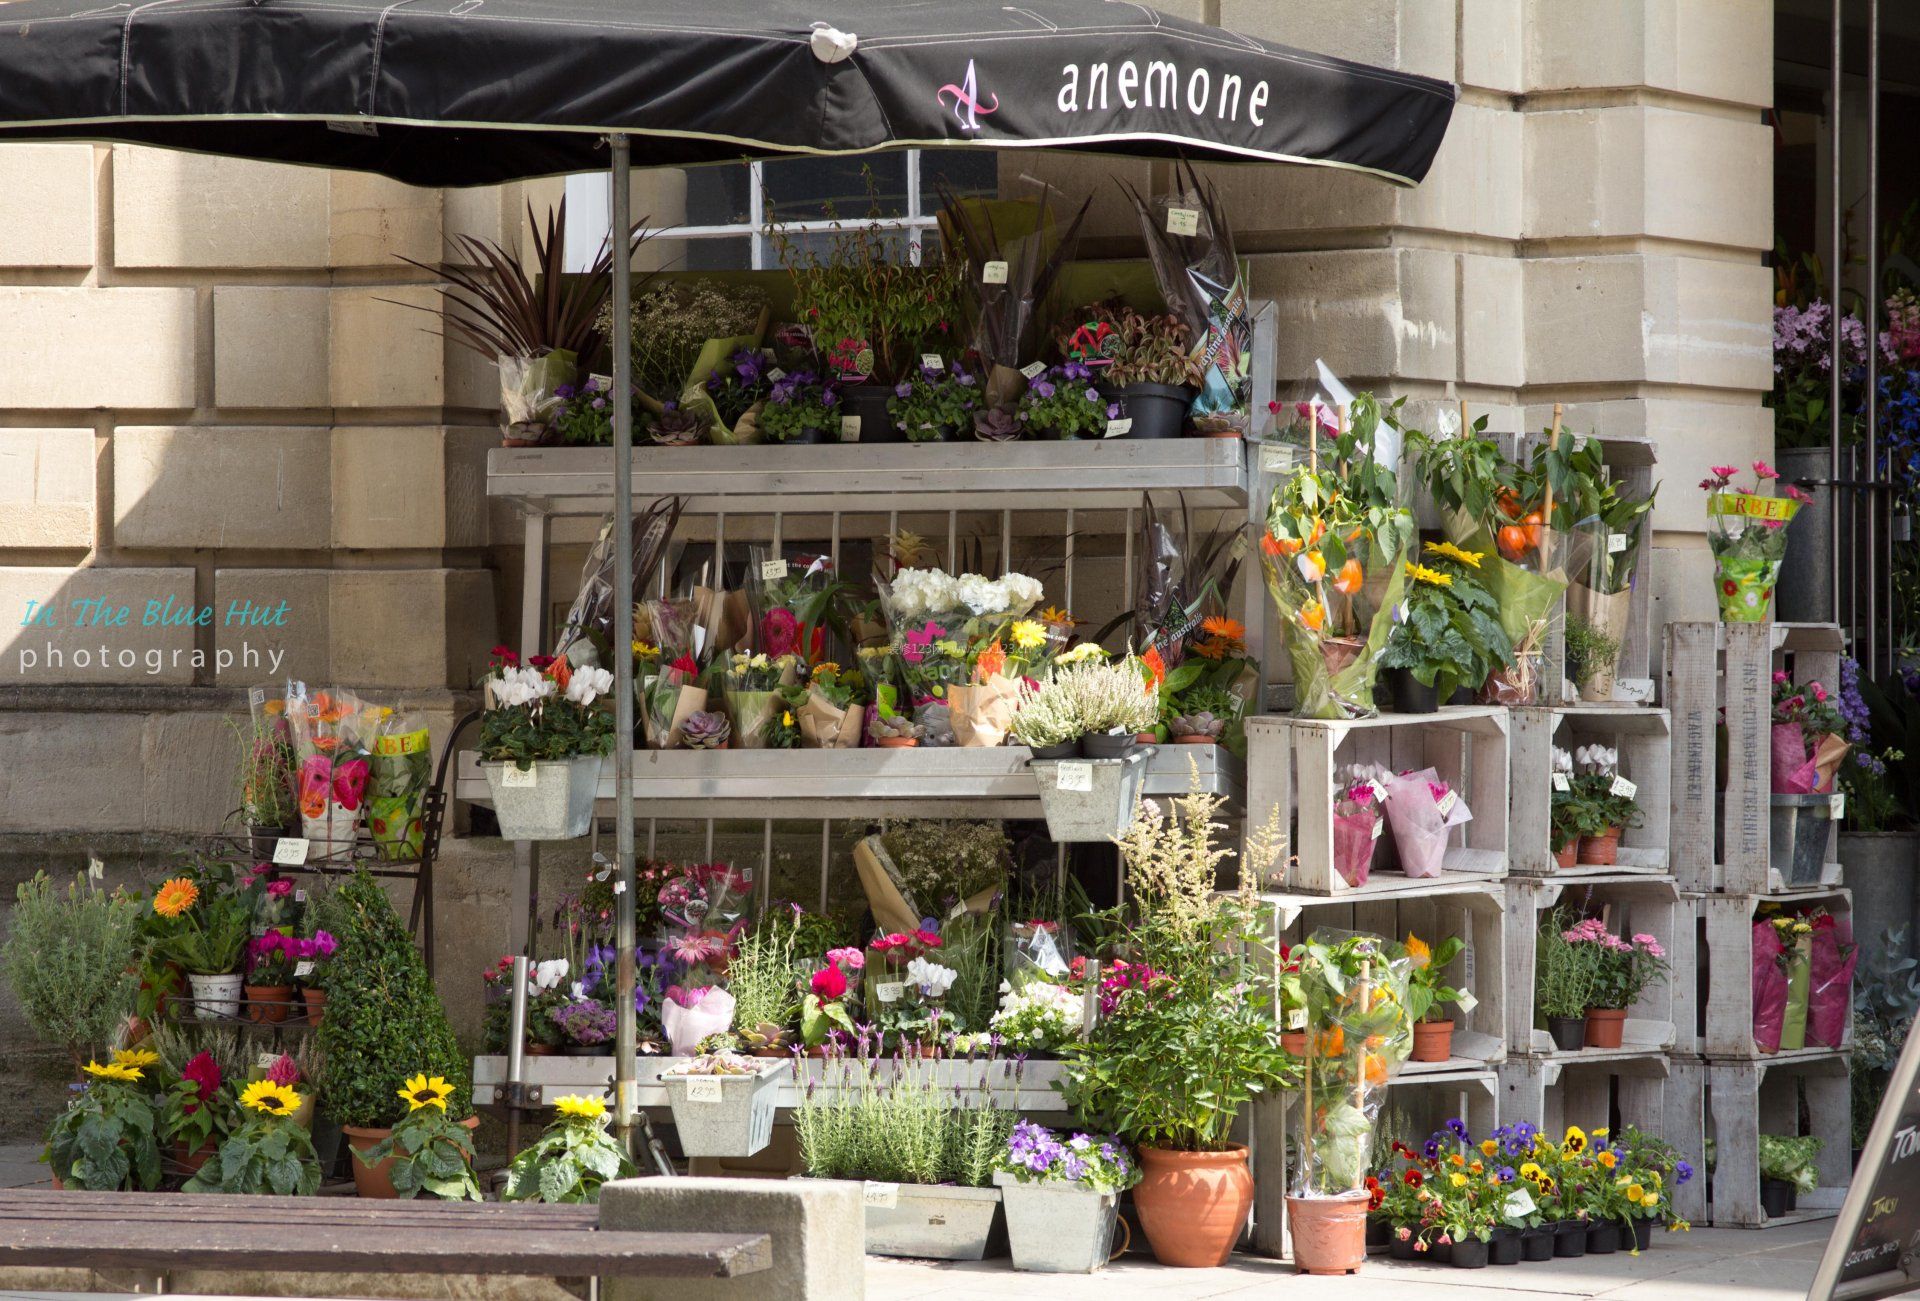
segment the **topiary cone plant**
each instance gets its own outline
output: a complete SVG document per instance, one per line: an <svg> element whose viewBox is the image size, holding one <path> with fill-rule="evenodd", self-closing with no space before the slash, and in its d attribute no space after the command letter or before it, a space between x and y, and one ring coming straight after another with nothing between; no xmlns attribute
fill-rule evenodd
<svg viewBox="0 0 1920 1301"><path fill-rule="evenodd" d="M399 1092L409 1076L422 1072L444 1078L453 1088L446 1102L448 1116L458 1119L472 1115L469 1063L461 1050L415 942L377 881L361 870L320 902L321 926L335 937L338 947L326 973L327 1015L317 1032L327 1065L322 1093L326 1113L345 1128L384 1131L401 1119L408 1109Z"/></svg>

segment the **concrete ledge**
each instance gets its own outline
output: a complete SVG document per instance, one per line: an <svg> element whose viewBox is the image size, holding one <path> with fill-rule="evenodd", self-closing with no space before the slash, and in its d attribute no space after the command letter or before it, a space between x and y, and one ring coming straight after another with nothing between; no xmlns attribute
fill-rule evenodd
<svg viewBox="0 0 1920 1301"><path fill-rule="evenodd" d="M858 1301L864 1297L864 1215L860 1184L842 1181L688 1177L627 1180L604 1185L600 1197L600 1226L605 1229L661 1231L760 1231L773 1237L773 1269L734 1280L604 1279L601 1294L609 1301L743 1301L747 1298L780 1298L784 1301Z"/></svg>

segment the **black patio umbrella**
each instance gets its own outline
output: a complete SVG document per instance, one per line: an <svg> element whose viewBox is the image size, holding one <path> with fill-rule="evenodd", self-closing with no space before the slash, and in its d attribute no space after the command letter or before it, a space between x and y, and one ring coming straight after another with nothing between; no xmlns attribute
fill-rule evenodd
<svg viewBox="0 0 1920 1301"><path fill-rule="evenodd" d="M95 139L368 171L420 185L457 186L612 167L611 230L629 231L629 170L635 149L643 165L686 165L759 157L845 155L908 147L1059 148L1220 160L1293 162L1358 171L1410 186L1426 175L1456 100L1451 84L1261 42L1120 0L1033 0L1020 6L972 0L54 0L0 3L0 140ZM631 661L615 655L617 922L616 1117L630 1141L635 1049ZM627 402L614 403L616 592L632 592L631 417ZM630 247L614 240L613 319L629 315ZM629 333L613 330L614 392L630 387ZM631 642L632 604L615 601L614 646Z"/></svg>

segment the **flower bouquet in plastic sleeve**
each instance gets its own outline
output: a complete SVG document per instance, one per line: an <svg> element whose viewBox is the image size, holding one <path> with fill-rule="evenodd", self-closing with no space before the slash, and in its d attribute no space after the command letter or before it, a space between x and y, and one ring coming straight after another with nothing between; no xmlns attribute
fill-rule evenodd
<svg viewBox="0 0 1920 1301"><path fill-rule="evenodd" d="M1774 931L1775 943L1768 945L1778 976L1765 982L1771 1001L1776 999L1779 1012L1777 1048L1782 1051L1795 1051L1805 1047L1811 984L1813 923L1807 916L1798 913L1778 912L1763 905L1764 920ZM1761 1036L1760 1004L1755 1000L1756 1038L1765 1050L1765 1041ZM1761 944L1755 943L1755 963L1760 961Z"/></svg>
<svg viewBox="0 0 1920 1301"><path fill-rule="evenodd" d="M431 733L424 718L416 714L398 714L384 707L377 710L370 755L370 788L367 802L368 822L377 848L387 861L409 861L419 858L424 838L423 812L425 798L431 782Z"/></svg>
<svg viewBox="0 0 1920 1301"><path fill-rule="evenodd" d="M1583 622L1595 633L1599 648L1612 647L1599 665L1588 664L1589 672L1598 671L1598 681L1587 684L1588 699L1610 699L1621 650L1627 638L1634 572L1658 488L1641 495L1625 487L1602 461L1598 441L1588 441L1569 458L1572 470L1563 507L1555 507L1555 526L1566 524L1567 613Z"/></svg>
<svg viewBox="0 0 1920 1301"><path fill-rule="evenodd" d="M1851 747L1847 738L1848 724L1842 716L1835 695L1817 681L1797 686L1784 671L1775 671L1773 681L1770 745L1772 794L1810 794L1830 792L1841 763Z"/></svg>
<svg viewBox="0 0 1920 1301"><path fill-rule="evenodd" d="M720 984L742 929L752 884L749 875L718 862L673 867L657 893L661 920L670 930L662 951L675 973L661 1010L662 1023L675 1055L689 1055L706 1036L726 1031L732 1023L734 997Z"/></svg>
<svg viewBox="0 0 1920 1301"><path fill-rule="evenodd" d="M302 684L291 685L287 697L287 716L294 743L296 761L295 780L302 835L310 841L308 861L341 861L351 857L360 824L365 817L370 774L367 714L357 696L340 688L308 694Z"/></svg>
<svg viewBox="0 0 1920 1301"><path fill-rule="evenodd" d="M572 383L577 374L578 358L572 351L553 348L539 356L501 355L497 357L502 411L509 445L536 445L548 440L551 422L565 403L565 398L557 390Z"/></svg>
<svg viewBox="0 0 1920 1301"><path fill-rule="evenodd" d="M701 681L716 641L711 623L703 621L692 599L676 600L650 600L644 603L646 629L635 631L646 649L652 651L650 670L641 685L646 743L653 749L679 748L684 744L682 730L692 714L707 709L709 692Z"/></svg>
<svg viewBox="0 0 1920 1301"><path fill-rule="evenodd" d="M1034 981L1063 983L1071 977L1073 950L1071 929L1051 920L1035 919L1009 923L1003 947L1005 977L1012 987L1017 990Z"/></svg>
<svg viewBox="0 0 1920 1301"><path fill-rule="evenodd" d="M1363 771L1353 771L1335 796L1333 808L1333 849L1335 870L1348 885L1358 887L1367 884L1376 847L1385 829L1384 797L1385 787L1382 777Z"/></svg>
<svg viewBox="0 0 1920 1301"><path fill-rule="evenodd" d="M840 578L829 555L801 553L788 557L766 548L750 548L748 591L755 648L772 656L797 655L809 665L823 660L832 631L844 624L843 607L850 602L851 586Z"/></svg>
<svg viewBox="0 0 1920 1301"><path fill-rule="evenodd" d="M1221 202L1211 183L1203 183L1189 163L1176 168L1176 189L1148 200L1129 186L1158 286L1170 310L1188 325L1192 337L1191 362L1199 372L1200 391L1191 407L1191 420L1204 433L1244 432L1249 428L1252 324L1245 278Z"/></svg>
<svg viewBox="0 0 1920 1301"><path fill-rule="evenodd" d="M1751 963L1751 986L1752 1029L1756 1048L1764 1054L1779 1051L1786 1008L1792 939L1792 919L1785 917L1761 917L1752 924Z"/></svg>
<svg viewBox="0 0 1920 1301"><path fill-rule="evenodd" d="M1275 489L1260 550L1269 591L1280 615L1293 670L1296 716L1333 719L1368 717L1378 712L1373 698L1377 663L1402 600L1407 553L1415 535L1412 516L1401 503L1394 470L1374 458L1385 420L1376 402L1364 395L1353 404L1353 426Z"/></svg>
<svg viewBox="0 0 1920 1301"><path fill-rule="evenodd" d="M1770 615L1773 591L1787 544L1787 527L1810 496L1794 486L1785 486L1783 497L1760 496L1756 489L1740 487L1727 491L1738 468L1731 466L1715 466L1699 486L1707 493L1708 539L1715 561L1716 596L1723 622L1764 622ZM1755 461L1752 466L1758 488L1778 478L1777 472L1764 461Z"/></svg>
<svg viewBox="0 0 1920 1301"><path fill-rule="evenodd" d="M1810 1046L1838 1049L1844 1046L1853 999L1853 978L1859 955L1850 920L1833 915L1824 906L1815 906L1807 916L1813 930L1810 937L1809 992L1805 1042Z"/></svg>
<svg viewBox="0 0 1920 1301"><path fill-rule="evenodd" d="M723 686L728 713L732 721L732 741L739 748L767 748L775 717L785 708L781 689L795 686L799 679L799 658L790 652L778 656L738 651L731 654L724 670Z"/></svg>
<svg viewBox="0 0 1920 1301"><path fill-rule="evenodd" d="M910 930L877 935L868 942L864 955L864 1001L869 1017L877 1020L887 1009L907 998L909 970L917 960L923 960L942 949L943 941L939 934L923 926Z"/></svg>
<svg viewBox="0 0 1920 1301"><path fill-rule="evenodd" d="M1426 769L1392 775L1386 778L1384 804L1402 870L1410 877L1435 877L1440 876L1452 828L1471 820L1472 813L1457 791L1440 779L1435 769Z"/></svg>

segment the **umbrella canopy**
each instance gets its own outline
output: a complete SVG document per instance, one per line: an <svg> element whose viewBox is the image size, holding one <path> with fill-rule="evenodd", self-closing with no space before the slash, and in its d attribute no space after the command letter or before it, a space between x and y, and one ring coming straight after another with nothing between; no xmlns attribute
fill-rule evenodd
<svg viewBox="0 0 1920 1301"><path fill-rule="evenodd" d="M1426 175L1456 99L1451 84L1278 46L1112 0L1036 0L1023 7L966 0L644 0L165 0L136 4L89 0L17 0L0 6L0 140L68 138L122 141L376 172L419 185L480 184L606 167L605 135L627 132L642 165L683 165L761 156L859 153L900 146L1052 147L1308 163L1355 169L1411 185Z"/></svg>

